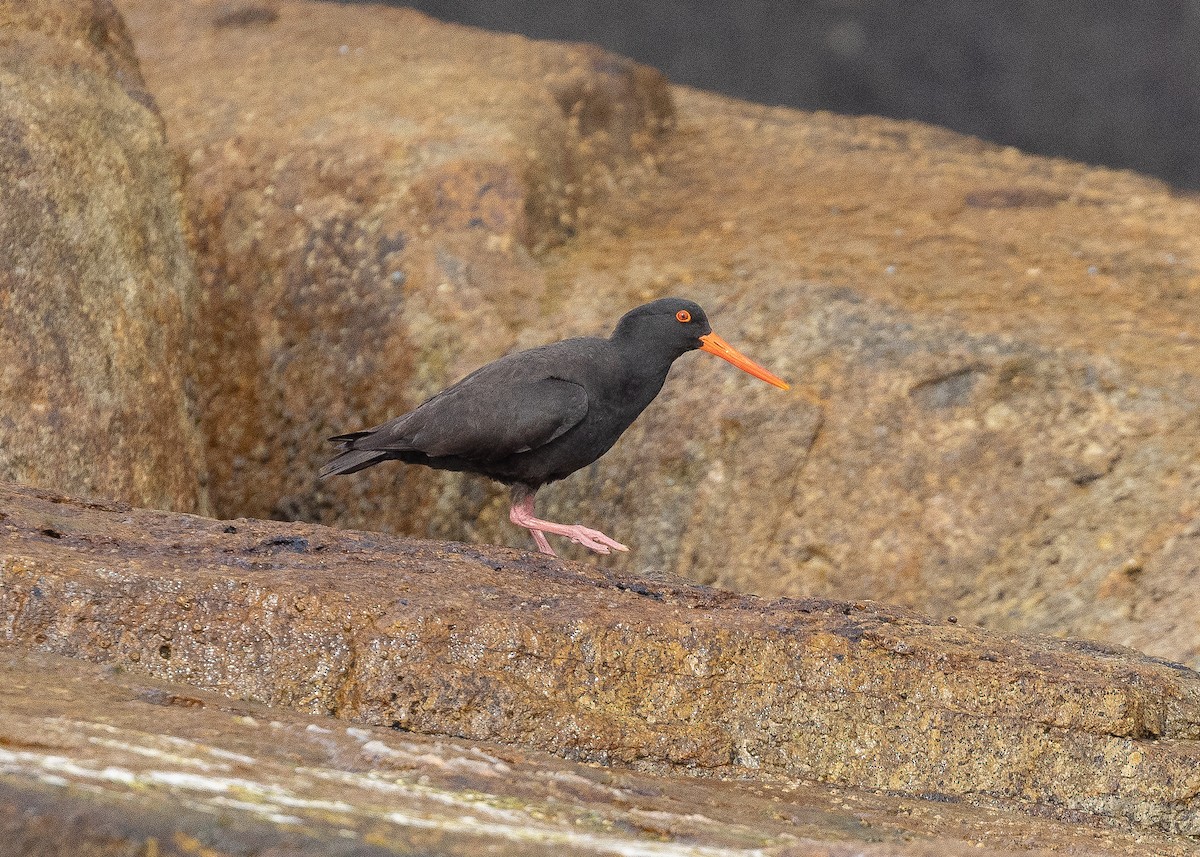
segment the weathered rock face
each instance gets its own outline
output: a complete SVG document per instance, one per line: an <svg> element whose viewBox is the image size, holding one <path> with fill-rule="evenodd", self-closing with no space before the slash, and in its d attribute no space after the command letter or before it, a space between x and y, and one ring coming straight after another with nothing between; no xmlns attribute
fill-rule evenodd
<svg viewBox="0 0 1200 857"><path fill-rule="evenodd" d="M679 91L680 142L653 214L637 237L645 253L680 258L679 278L732 284L729 303L752 311L726 338L763 342L751 350L784 374L813 383L827 398L825 409L778 407L764 390L754 399L709 393L714 370L696 365L697 384L676 384L668 393L698 407L657 408L605 463L631 475L639 460L666 461L676 467L630 510L638 519L661 505L648 559L639 541L637 558L721 585L750 591L871 596L1002 627L1105 638L1193 664L1200 663L1196 494L1199 484L1196 358L1197 342L1196 205L1136 177L1020 156L920 126L800 116ZM583 267L584 282L597 286L595 257L609 258L629 235L591 244L560 264ZM723 213L678 206L684 194L729 201ZM732 236L704 244L694 234L721 235L723 216ZM689 122L707 131L688 137Z"/></svg>
<svg viewBox="0 0 1200 857"><path fill-rule="evenodd" d="M476 549L298 524L213 520L78 502L28 489L3 488L0 495L0 636L13 645L119 665L240 698L410 731L518 744L571 758L669 773L812 780L985 807L1022 808L1053 817L1102 819L1119 828L1200 838L1200 674L1126 650L1043 638L1011 638L868 603L797 600L766 601L677 582L648 583L634 575L500 549Z"/></svg>
<svg viewBox="0 0 1200 857"><path fill-rule="evenodd" d="M162 121L144 85L123 22L107 0L22 0L0 3L0 285L0 477L163 508L194 511L206 509L200 439L188 407L190 313L196 282L192 260L182 236L178 170L165 144Z"/></svg>
<svg viewBox="0 0 1200 857"><path fill-rule="evenodd" d="M1059 822L995 808L985 814L957 805L799 782L739 782L673 778L573 763L542 754L484 742L434 738L282 711L67 659L0 649L0 855L206 854L212 857L249 854L332 855L622 854L649 857L922 857L1068 854L1092 857L1125 854L1187 855L1193 846L1176 839ZM55 688L46 693L47 674L55 675Z"/></svg>
<svg viewBox="0 0 1200 857"><path fill-rule="evenodd" d="M140 29L139 47L144 63L157 69L156 95L179 108L171 118L172 140L191 165L187 200L204 267L202 411L218 513L284 517L319 517L399 528L404 519L431 520L437 483L429 475L404 481L394 471L319 493L313 474L330 450L323 437L402 413L447 379L507 350L554 294L530 256L572 235L581 211L608 192L615 165L639 158L672 119L665 80L652 71L592 49L542 45L439 24L416 13L318 5L231 8L228 4L128 3L125 11ZM267 80L322 81L319 87L264 87ZM204 72L173 67L183 49Z"/></svg>
<svg viewBox="0 0 1200 857"><path fill-rule="evenodd" d="M477 478L387 466L318 487L312 474L326 453L323 436L384 420L501 352L575 334L605 332L623 310L653 296L682 292L704 303L720 333L772 368L821 392L824 406L765 387L702 355L681 360L663 394L605 460L544 492L544 514L599 525L635 549L606 563L648 574L663 570L756 593L881 598L1008 629L1097 636L1200 666L1197 379L1200 208L1138 177L1029 157L917 125L761 108L677 88L609 55L436 24L412 12L289 2L258 6L131 0L123 4L176 147L190 161L189 208L200 250L211 331L203 413L221 513L295 517L431 536L527 546L527 535L508 526L502 490ZM310 80L303 88L263 86L263 80Z"/></svg>
<svg viewBox="0 0 1200 857"><path fill-rule="evenodd" d="M775 112L667 87L656 74L600 52L444 27L414 14L286 2L258 5L132 0L127 4L177 148L189 164L188 214L204 272L196 305L161 126L111 5L0 3L0 442L0 474L160 506L198 510L206 504L185 382L196 345L202 426L223 512L316 518L475 539L521 538L503 528L499 493L468 477L391 470L317 487L322 435L380 420L508 348L608 327L623 308L660 293L689 292L708 306L723 335L822 393L824 403L755 386L726 367L691 359L614 455L552 492L545 510L639 533L635 557L606 571L518 553L250 520L230 523L0 487L0 637L15 649L68 654L254 701L244 704L4 653L0 673L0 852L56 842L92 853L278 850L477 853L480 849L638 853L950 854L978 844L1064 853L1186 853L1200 837L1200 676L1183 666L1096 644L1004 636L859 600L759 600L680 582L671 572L763 593L873 594L1000 625L1097 634L1196 661L1197 514L1195 206L1134 178L1028 159L918 127ZM461 738L451 745L303 719L298 712ZM497 741L626 769L612 773L470 742ZM29 692L49 670L71 681ZM318 81L304 90L262 84L297 78Z"/></svg>

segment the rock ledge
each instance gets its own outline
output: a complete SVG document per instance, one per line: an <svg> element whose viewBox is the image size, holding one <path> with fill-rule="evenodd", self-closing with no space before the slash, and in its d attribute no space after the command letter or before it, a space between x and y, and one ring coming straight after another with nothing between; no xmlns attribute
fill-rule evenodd
<svg viewBox="0 0 1200 857"><path fill-rule="evenodd" d="M1200 837L1200 674L1123 649L1076 641L1002 636L873 604L791 599L767 601L672 581L656 581L504 549L437 543L306 525L243 520L229 522L83 502L31 489L0 489L0 635L24 647L121 665L234 697L410 731L516 744L575 759L656 771L770 779L806 779L903 794L1025 808L1056 817L1095 816L1122 825Z"/></svg>

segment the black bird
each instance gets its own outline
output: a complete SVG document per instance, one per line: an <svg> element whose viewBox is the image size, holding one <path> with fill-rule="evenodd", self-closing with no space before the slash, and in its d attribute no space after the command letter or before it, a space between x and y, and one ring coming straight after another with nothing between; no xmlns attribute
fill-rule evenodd
<svg viewBox="0 0 1200 857"><path fill-rule="evenodd" d="M389 459L445 470L479 473L511 486L510 521L529 530L542 553L555 555L544 534L561 535L600 554L629 548L594 529L537 519L534 514L534 497L540 487L563 478L600 458L658 394L675 359L696 348L717 355L758 378L786 390L790 385L733 349L712 330L702 307L688 299L662 298L626 312L609 338L574 338L504 356L470 374L410 412L374 428L331 437L343 450L320 470L320 477L352 473Z"/></svg>

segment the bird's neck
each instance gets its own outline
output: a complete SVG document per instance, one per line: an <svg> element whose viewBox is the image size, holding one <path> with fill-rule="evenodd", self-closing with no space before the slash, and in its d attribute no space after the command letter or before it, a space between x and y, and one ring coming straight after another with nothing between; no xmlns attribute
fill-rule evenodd
<svg viewBox="0 0 1200 857"><path fill-rule="evenodd" d="M629 395L639 398L645 397L647 403L655 396L661 388L674 361L680 355L674 351L660 347L656 348L653 343L627 341L615 335L610 340L617 352L624 367L624 381Z"/></svg>

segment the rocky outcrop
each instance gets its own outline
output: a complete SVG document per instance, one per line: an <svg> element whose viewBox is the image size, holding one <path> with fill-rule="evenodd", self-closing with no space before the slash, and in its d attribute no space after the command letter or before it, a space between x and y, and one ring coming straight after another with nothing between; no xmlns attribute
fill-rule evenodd
<svg viewBox="0 0 1200 857"><path fill-rule="evenodd" d="M5 484L0 496L0 849L242 853L255 849L475 852L482 847L634 853L925 854L982 845L1063 853L1186 853L1200 837L1200 677L1186 666L1110 645L978 630L971 622L1133 641L1153 654L1196 664L1197 487L1195 205L1138 178L1029 158L914 125L793 114L669 88L656 73L602 52L442 26L412 12L302 3L128 1L148 86L111 4L0 4L0 475L117 500L86 500ZM386 469L320 487L323 435L384 419L503 350L607 327L625 307L668 291L697 296L726 337L811 389L787 398L701 360L683 361L665 396L602 463L547 492L548 514L592 520L634 544L635 554L601 569L508 550L245 519L226 521L134 509L128 502L195 511L206 504L198 419L221 512L311 519L478 540L511 540L497 491L470 477ZM149 91L163 103L172 145L188 169L186 207L202 275L196 290L180 232L176 177ZM686 582L684 576L752 593L824 596L763 600ZM108 665L104 675L47 658L66 654ZM867 594L923 607L924 615L854 599Z"/></svg>
<svg viewBox="0 0 1200 857"><path fill-rule="evenodd" d="M108 0L22 0L0 3L0 291L0 478L189 512L206 510L200 440L189 406L191 315L196 283L193 262L182 235L178 169L165 143L162 121L145 86L123 21Z"/></svg>
<svg viewBox="0 0 1200 857"><path fill-rule="evenodd" d="M485 742L431 737L288 712L148 678L142 674L0 648L0 855L204 854L213 857L250 854L341 855L613 854L664 857L935 857L1069 854L1090 857L1150 853L1167 857L1189 855L1193 846L1169 836L1127 833L1081 823L1065 823L994 808L983 814L963 804L873 793L812 783L698 780L572 763L541 753ZM45 675L55 675L54 692L45 693Z"/></svg>
<svg viewBox="0 0 1200 857"><path fill-rule="evenodd" d="M624 309L653 296L679 292L700 300L725 338L822 397L769 390L702 356L680 361L663 395L601 463L544 492L543 513L600 526L635 549L605 562L634 572L678 574L748 593L882 599L1007 630L1089 635L1200 667L1197 491L1200 487L1197 363L1200 208L1157 184L1131 175L1036 158L915 124L768 109L664 85L649 72L606 54L438 24L407 10L283 2L262 6L131 0L123 4L176 148L190 163L189 216L197 234L209 317L205 421L220 513L298 518L443 538L525 545L527 536L507 525L502 490L474 477L389 466L318 486L325 435L382 421L501 352L574 334L604 332ZM264 87L261 81L297 79L306 87Z"/></svg>
<svg viewBox="0 0 1200 857"><path fill-rule="evenodd" d="M1104 819L1117 826L1200 838L1200 676L1184 667L1089 643L1003 636L866 602L759 599L500 549L480 549L299 524L212 520L78 502L11 486L0 493L0 633L10 644L112 664L243 699L402 730L510 743L570 758L672 774L807 780L979 806L1016 807L1062 819Z"/></svg>
<svg viewBox="0 0 1200 857"><path fill-rule="evenodd" d="M419 520L432 518L437 483L427 478L405 482L392 473L330 492L318 492L313 474L329 450L324 437L402 412L447 378L512 346L545 303L558 300L532 257L574 234L585 211L610 192L617 165L639 161L673 119L666 82L658 73L594 49L548 45L445 26L406 10L309 5L246 6L241 12L223 3L131 3L122 8L139 29L138 43L144 66L156 68L155 96L174 107L169 124L173 144L189 164L188 207L202 263L201 411L217 511L226 515L318 518L396 526L420 507ZM264 80L307 81L303 87L264 86ZM179 68L181 49L196 67Z"/></svg>

